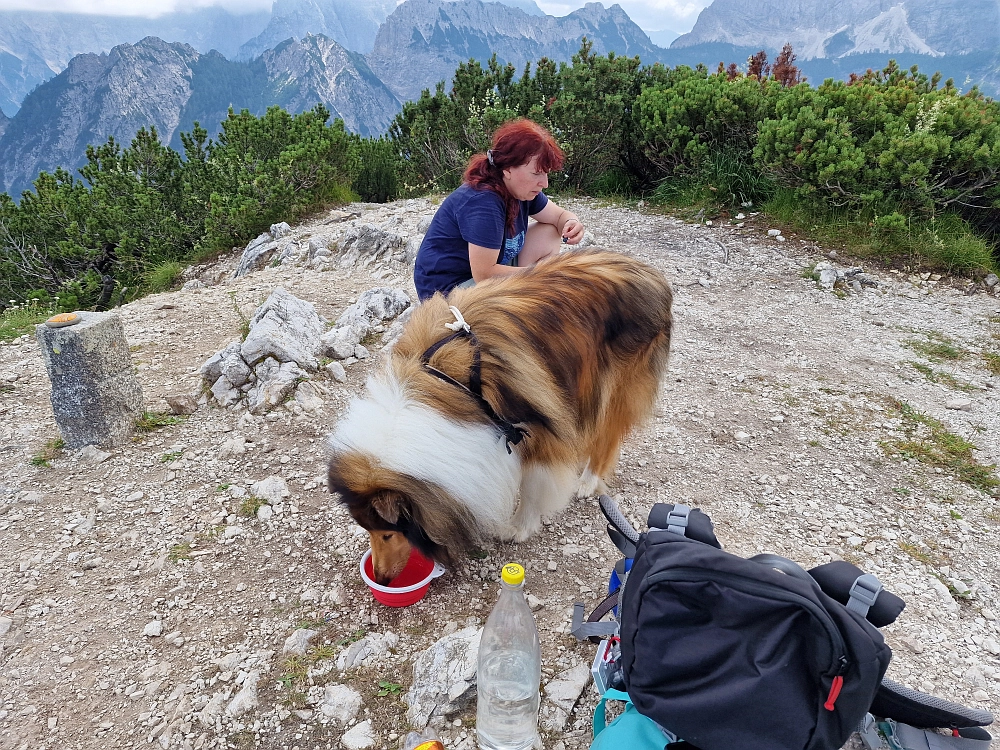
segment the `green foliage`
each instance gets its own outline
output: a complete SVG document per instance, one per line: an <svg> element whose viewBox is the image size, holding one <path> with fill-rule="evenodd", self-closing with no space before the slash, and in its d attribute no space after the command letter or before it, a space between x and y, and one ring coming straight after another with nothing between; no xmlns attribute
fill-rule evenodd
<svg viewBox="0 0 1000 750"><path fill-rule="evenodd" d="M903 72L893 63L883 71L873 72L849 82L828 80L816 89L803 85L787 89L777 103L774 117L761 122L755 155L761 167L770 171L805 198L817 196L836 205L871 206L889 200L908 214L931 215L948 210L964 212L1000 207L1000 107L974 90L962 96L950 81L942 88L915 69Z"/></svg>
<svg viewBox="0 0 1000 750"><path fill-rule="evenodd" d="M329 111L321 106L294 116L274 106L261 117L230 111L217 144L208 140L206 131L196 122L191 133L180 134L184 156L162 144L155 129L141 129L125 149L112 138L102 145L87 147L87 164L79 170L79 179L64 170L40 174L32 191L25 191L19 204L0 193L0 297L22 302L30 297L58 300L59 309L105 309L149 292L169 289L185 262L249 240L276 220L290 219L326 204L349 199L349 137L339 120L328 126Z"/></svg>
<svg viewBox="0 0 1000 750"><path fill-rule="evenodd" d="M354 151L356 173L351 187L364 202L384 203L396 199L400 193L398 176L402 165L394 143L383 138L359 139Z"/></svg>
<svg viewBox="0 0 1000 750"><path fill-rule="evenodd" d="M724 150L745 162L755 146L759 124L773 115L777 101L786 91L776 82L741 76L731 81L719 74L708 76L705 72L679 66L671 79L645 89L636 101L635 114L642 148L660 176L695 172L713 153Z"/></svg>
<svg viewBox="0 0 1000 750"><path fill-rule="evenodd" d="M162 144L155 129L140 130L127 147L112 140L87 150L87 164L75 175L61 169L41 174L19 203L0 193L0 299L35 303L52 310L106 309L148 292L169 289L185 262L205 259L245 243L276 221L291 220L329 204L355 199L377 202L458 187L471 154L487 149L498 126L520 116L548 126L566 155L564 169L549 176L552 188L702 208L708 217L751 205L790 227L856 254L976 276L996 268L995 246L1000 230L1000 106L974 89L963 95L950 83L890 64L886 69L813 87L801 81L790 46L769 66L764 52L752 57L743 70L734 63L711 74L706 68L642 66L638 58L594 54L587 39L568 64L543 58L519 71L497 61L460 63L446 93L444 81L403 107L383 139L348 134L323 106L295 115L273 106L260 116L230 109L215 143L197 121L190 133L179 133L181 153ZM199 73L228 81L227 67L217 60Z"/></svg>

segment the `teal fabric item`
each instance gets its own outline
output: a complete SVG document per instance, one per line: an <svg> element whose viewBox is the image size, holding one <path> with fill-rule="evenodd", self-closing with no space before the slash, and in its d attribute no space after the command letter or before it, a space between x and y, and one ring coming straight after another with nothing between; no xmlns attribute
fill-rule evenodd
<svg viewBox="0 0 1000 750"><path fill-rule="evenodd" d="M627 747L631 750L662 750L670 743L677 742L678 738L638 712L631 702L627 693L611 689L605 692L595 709L593 720L593 730L594 738L590 750L620 750ZM608 699L626 701L626 707L624 712L608 725L606 721L605 703Z"/></svg>

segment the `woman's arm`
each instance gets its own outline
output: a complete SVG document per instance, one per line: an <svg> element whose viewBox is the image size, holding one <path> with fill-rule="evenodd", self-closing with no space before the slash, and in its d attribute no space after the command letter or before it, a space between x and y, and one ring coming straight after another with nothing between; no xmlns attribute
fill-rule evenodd
<svg viewBox="0 0 1000 750"><path fill-rule="evenodd" d="M496 262L500 251L469 243L469 259L474 282L479 283L489 278L517 273L520 269L516 267L501 265Z"/></svg>
<svg viewBox="0 0 1000 750"><path fill-rule="evenodd" d="M569 244L578 244L583 238L585 228L576 215L571 212L556 205L553 201L549 200L543 209L531 217L539 222L554 225Z"/></svg>

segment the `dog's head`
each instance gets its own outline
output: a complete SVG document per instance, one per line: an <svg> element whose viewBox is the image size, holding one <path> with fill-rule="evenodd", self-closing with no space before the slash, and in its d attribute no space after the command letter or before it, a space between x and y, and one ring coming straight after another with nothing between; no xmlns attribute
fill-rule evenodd
<svg viewBox="0 0 1000 750"><path fill-rule="evenodd" d="M408 562L412 546L429 559L450 567L454 562L456 554L479 543L476 525L467 510L434 484L383 468L369 455L350 452L337 452L331 456L328 468L328 489L338 494L356 522L370 534L374 580L385 586L400 573Z"/></svg>

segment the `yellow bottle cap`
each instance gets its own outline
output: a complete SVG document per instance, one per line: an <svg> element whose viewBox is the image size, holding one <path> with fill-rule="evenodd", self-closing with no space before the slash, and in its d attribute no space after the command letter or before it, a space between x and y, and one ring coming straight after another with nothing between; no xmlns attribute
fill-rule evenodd
<svg viewBox="0 0 1000 750"><path fill-rule="evenodd" d="M501 574L502 580L509 585L517 585L523 583L525 574L524 569L520 564L514 563L508 563L503 566Z"/></svg>
<svg viewBox="0 0 1000 750"><path fill-rule="evenodd" d="M417 745L413 750L444 750L444 746L438 741L434 740L423 742Z"/></svg>

